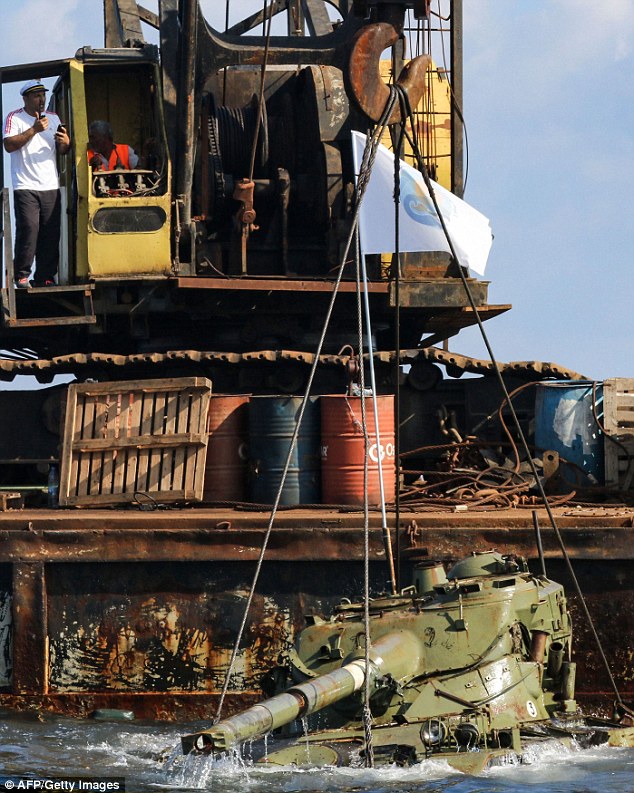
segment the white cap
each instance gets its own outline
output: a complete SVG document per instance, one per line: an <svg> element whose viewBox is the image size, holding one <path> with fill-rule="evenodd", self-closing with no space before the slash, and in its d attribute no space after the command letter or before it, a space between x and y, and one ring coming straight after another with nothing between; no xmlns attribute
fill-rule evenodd
<svg viewBox="0 0 634 793"><path fill-rule="evenodd" d="M28 81L24 84L20 90L20 94L23 96L28 93L39 90L48 91L48 89L43 85L39 79L34 79Z"/></svg>

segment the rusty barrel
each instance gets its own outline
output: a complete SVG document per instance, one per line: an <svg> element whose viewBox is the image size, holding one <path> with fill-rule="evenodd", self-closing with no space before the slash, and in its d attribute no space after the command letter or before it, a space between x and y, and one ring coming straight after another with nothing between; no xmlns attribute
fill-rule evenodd
<svg viewBox="0 0 634 793"><path fill-rule="evenodd" d="M329 504L341 504L360 505L364 504L364 463L365 451L362 418L361 397L341 395L322 396L321 418L322 502ZM373 400L370 396L365 398L365 407L368 441L368 504L373 505L380 504L380 492L378 458L380 454L386 502L394 501L396 474L395 457L394 408L393 395L377 397L379 433L379 444L376 438Z"/></svg>
<svg viewBox="0 0 634 793"><path fill-rule="evenodd" d="M246 501L248 421L248 395L233 395L211 394L208 418L208 442L203 495L205 501Z"/></svg>
<svg viewBox="0 0 634 793"><path fill-rule="evenodd" d="M253 503L273 504L279 488L291 443L300 412L303 397L283 396L254 396L249 401L249 460L250 498ZM320 503L320 406L318 397L310 397L307 403L280 500L280 505L309 504Z"/></svg>

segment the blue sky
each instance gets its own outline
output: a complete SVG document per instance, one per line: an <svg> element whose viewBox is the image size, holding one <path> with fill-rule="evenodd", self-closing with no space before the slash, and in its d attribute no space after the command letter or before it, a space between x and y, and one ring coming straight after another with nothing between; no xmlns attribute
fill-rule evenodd
<svg viewBox="0 0 634 793"><path fill-rule="evenodd" d="M631 183L634 175L634 4L629 0L544 0L538 3L522 0L464 0L464 108L469 144L469 167L466 200L490 218L495 237L487 271L490 303L513 303L513 310L485 324L497 359L553 361L596 379L634 376L634 278L634 223L632 219ZM9 64L72 56L81 45L103 46L102 0L25 0L4 4L0 40L0 60ZM478 357L488 357L476 330L468 330L451 340L451 350ZM209 21L221 27L225 16L223 0L202 2ZM232 0L233 22L241 7L249 12L261 8L261 0ZM17 91L4 90L4 112L22 105ZM147 0L146 7L156 11L156 0Z"/></svg>

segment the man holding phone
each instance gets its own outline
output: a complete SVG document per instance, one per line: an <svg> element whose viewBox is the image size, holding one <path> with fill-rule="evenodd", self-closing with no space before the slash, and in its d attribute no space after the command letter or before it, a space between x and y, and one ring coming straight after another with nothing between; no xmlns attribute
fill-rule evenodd
<svg viewBox="0 0 634 793"><path fill-rule="evenodd" d="M54 286L58 268L61 209L61 201L55 153L66 154L70 149L70 140L67 131L56 114L49 111L45 113L46 89L40 80L29 80L20 90L25 106L9 113L5 120L3 134L5 151L10 152L16 231L14 259L15 288L28 288L30 274L34 258L36 263L33 286Z"/></svg>

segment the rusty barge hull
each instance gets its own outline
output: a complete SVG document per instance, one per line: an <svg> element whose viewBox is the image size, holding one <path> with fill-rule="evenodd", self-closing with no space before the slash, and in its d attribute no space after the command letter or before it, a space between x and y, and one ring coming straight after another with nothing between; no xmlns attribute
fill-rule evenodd
<svg viewBox="0 0 634 793"><path fill-rule="evenodd" d="M83 716L99 708L126 708L143 718L190 719L210 716L220 693L269 519L268 513L224 508L172 510L32 510L0 512L0 706L23 709L35 708ZM326 614L343 597L358 597L363 583L363 517L361 511L283 510L276 519L228 695L227 713L260 699L267 672L304 624L306 614ZM634 587L632 577L634 550L634 509L575 508L556 510L557 521L624 700L634 698ZM526 556L533 570L540 570L530 509L461 512L401 511L398 536L403 586L407 584L412 563L427 559L456 560L471 551L497 550ZM571 586L554 532L547 527L546 512L539 512L548 575L567 586L576 638L579 702L593 706L613 702L614 695ZM385 587L388 576L378 514L370 514L371 577L375 593Z"/></svg>

